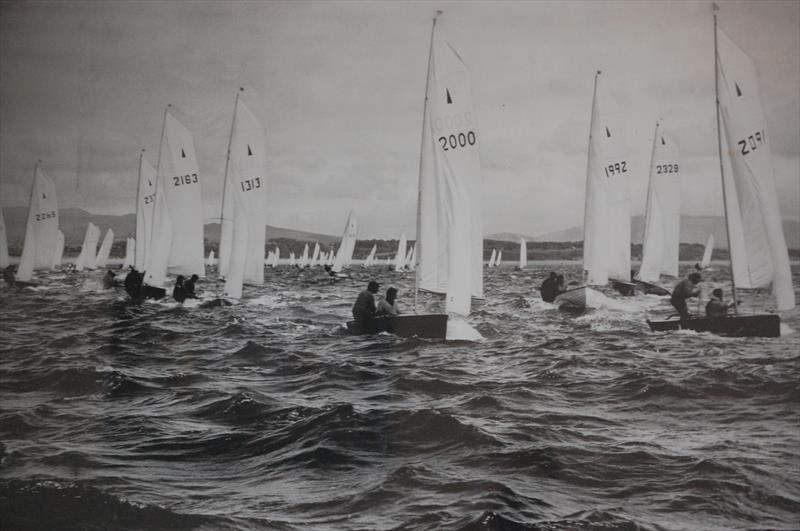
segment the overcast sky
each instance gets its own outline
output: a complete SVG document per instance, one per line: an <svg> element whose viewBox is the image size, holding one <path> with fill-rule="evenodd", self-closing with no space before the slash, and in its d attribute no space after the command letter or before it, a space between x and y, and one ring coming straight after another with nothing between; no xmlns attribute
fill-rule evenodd
<svg viewBox="0 0 800 531"><path fill-rule="evenodd" d="M245 87L245 100L267 131L268 224L339 235L350 209L356 209L362 237L398 237L401 230L414 237L423 100L431 20L436 9L444 10L441 27L472 73L485 189L484 233L509 231L533 236L582 224L587 145L594 71L603 70L603 87L611 92L629 119L632 214L643 213L654 123L658 117L681 151L684 214L722 214L714 113L713 22L710 1L540 2L268 2L75 2L61 0L54 2L0 2L0 205L26 205L34 163L41 157L45 172L56 180L61 208L78 207L96 213L127 213L134 209L138 155L142 147L155 165L164 105L172 102L177 116L194 134L202 180L206 221L219 215L222 177L236 89ZM719 25L758 64L783 217L800 220L800 2L720 2Z"/></svg>

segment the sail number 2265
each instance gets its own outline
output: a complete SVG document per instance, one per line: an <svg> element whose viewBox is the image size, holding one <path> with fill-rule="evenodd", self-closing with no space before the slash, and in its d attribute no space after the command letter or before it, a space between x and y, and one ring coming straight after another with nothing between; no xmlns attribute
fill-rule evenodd
<svg viewBox="0 0 800 531"><path fill-rule="evenodd" d="M475 145L476 141L476 136L473 131L469 131L466 133L451 134L447 137L443 136L439 137L438 140L444 151L448 151L451 149L462 148L468 145Z"/></svg>
<svg viewBox="0 0 800 531"><path fill-rule="evenodd" d="M54 211L50 211L48 212L44 212L38 213L35 215L36 221L43 221L49 219L55 218L56 216L56 212Z"/></svg>
<svg viewBox="0 0 800 531"><path fill-rule="evenodd" d="M187 185L191 184L198 183L198 177L197 173L192 173L194 174L188 175L173 176L173 185L176 186Z"/></svg>

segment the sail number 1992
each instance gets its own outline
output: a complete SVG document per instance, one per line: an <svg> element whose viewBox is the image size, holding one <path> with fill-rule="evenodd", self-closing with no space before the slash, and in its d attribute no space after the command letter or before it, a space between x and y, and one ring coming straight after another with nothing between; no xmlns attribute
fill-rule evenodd
<svg viewBox="0 0 800 531"><path fill-rule="evenodd" d="M624 161L611 164L604 167L605 174L608 179L612 176L627 172L626 166L628 162Z"/></svg>

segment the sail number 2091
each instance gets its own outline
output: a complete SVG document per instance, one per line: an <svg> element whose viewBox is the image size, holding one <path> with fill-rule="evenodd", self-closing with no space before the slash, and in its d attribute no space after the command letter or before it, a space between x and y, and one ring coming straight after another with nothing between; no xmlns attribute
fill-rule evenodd
<svg viewBox="0 0 800 531"><path fill-rule="evenodd" d="M761 145L766 143L766 138L765 131L757 131L753 134L750 135L745 139L738 141L737 144L741 147L740 151L742 155L746 155L757 149Z"/></svg>
<svg viewBox="0 0 800 531"><path fill-rule="evenodd" d="M465 147L468 145L473 146L476 142L476 134L472 131L465 133L452 134L447 137L443 136L439 137L438 139L444 151L447 151L461 147Z"/></svg>
<svg viewBox="0 0 800 531"><path fill-rule="evenodd" d="M198 183L198 174L194 173L190 175L182 175L173 177L173 182L174 186L187 185L195 183Z"/></svg>

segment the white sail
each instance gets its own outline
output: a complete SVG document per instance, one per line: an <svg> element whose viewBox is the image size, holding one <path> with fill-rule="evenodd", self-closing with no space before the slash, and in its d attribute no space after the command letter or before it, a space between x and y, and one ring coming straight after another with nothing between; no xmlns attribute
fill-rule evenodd
<svg viewBox="0 0 800 531"><path fill-rule="evenodd" d="M299 267L304 268L308 267L309 265L309 247L307 243L304 246L303 252L299 260L298 265Z"/></svg>
<svg viewBox="0 0 800 531"><path fill-rule="evenodd" d="M2 213L2 209L0 209L0 268L6 268L10 263L9 255L8 250L8 240L6 227L3 214Z"/></svg>
<svg viewBox="0 0 800 531"><path fill-rule="evenodd" d="M168 270L179 274L204 276L202 197L198 166L191 133L167 111L165 115L163 138L161 143L151 244L145 257L146 283L152 286L163 286Z"/></svg>
<svg viewBox="0 0 800 531"><path fill-rule="evenodd" d="M429 92L427 103L433 155L433 181L435 185L437 215L439 220L438 231L438 246L446 251L446 264L442 263L440 254L438 268L440 282L445 270L447 287L446 306L448 312L465 315L470 313L471 296L483 297L482 253L483 249L482 208L482 180L478 144L479 134L472 104L472 97L468 70L457 52L435 28L433 38ZM424 192L431 193L427 187Z"/></svg>
<svg viewBox="0 0 800 531"><path fill-rule="evenodd" d="M500 264L502 261L502 249L498 251L498 253L495 265L500 265Z"/></svg>
<svg viewBox="0 0 800 531"><path fill-rule="evenodd" d="M114 234L112 229L108 228L99 250L97 254L96 265L99 268L105 268L107 265L113 243Z"/></svg>
<svg viewBox="0 0 800 531"><path fill-rule="evenodd" d="M351 262L356 242L357 234L357 221L354 212L350 211L345 227L340 246L335 258L332 268L333 272L340 272L342 268L348 266Z"/></svg>
<svg viewBox="0 0 800 531"><path fill-rule="evenodd" d="M100 233L99 228L89 221L85 234L80 253L76 261L75 266L77 271L82 271L85 269L96 269L96 256Z"/></svg>
<svg viewBox="0 0 800 531"><path fill-rule="evenodd" d="M206 265L209 266L213 266L217 264L218 262L217 258L215 257L215 253L213 249L210 249L208 255L206 259Z"/></svg>
<svg viewBox="0 0 800 531"><path fill-rule="evenodd" d="M320 254L321 252L320 247L318 241L315 245L312 256L311 261L311 266L314 267L320 264Z"/></svg>
<svg viewBox="0 0 800 531"><path fill-rule="evenodd" d="M237 225L247 232L243 251L245 255L235 258L244 262L243 278L245 282L261 285L264 281L263 260L266 220L265 216L266 198L266 141L264 131L254 114L248 108L241 99L237 98L230 147L230 156L225 184L220 246L219 269L221 275L226 276L232 259L231 231L235 224L235 216L244 216L244 223Z"/></svg>
<svg viewBox="0 0 800 531"><path fill-rule="evenodd" d="M524 238L520 238L519 265L519 269L524 269L527 265L527 243Z"/></svg>
<svg viewBox="0 0 800 531"><path fill-rule="evenodd" d="M416 267L416 251L417 247L415 242L415 245L411 248L410 255L407 261L407 268L412 271L415 271Z"/></svg>
<svg viewBox="0 0 800 531"><path fill-rule="evenodd" d="M294 251L289 253L288 265L292 266L296 265L296 260Z"/></svg>
<svg viewBox="0 0 800 531"><path fill-rule="evenodd" d="M395 257L394 264L394 268L396 271L400 271L404 269L406 259L407 243L406 236L403 232L398 242L398 246Z"/></svg>
<svg viewBox="0 0 800 531"><path fill-rule="evenodd" d="M492 252L490 256L489 261L487 265L490 268L494 267L496 263L497 257L497 250L492 248Z"/></svg>
<svg viewBox="0 0 800 531"><path fill-rule="evenodd" d="M57 230L56 245L54 251L52 268L59 267L62 265L64 248L65 248L65 238L63 233L61 230Z"/></svg>
<svg viewBox="0 0 800 531"><path fill-rule="evenodd" d="M377 252L377 244L374 244L369 254L365 260L363 264L364 267L368 267L374 265L376 250Z"/></svg>
<svg viewBox="0 0 800 531"><path fill-rule="evenodd" d="M280 250L278 246L276 244L273 256L272 268L277 267L279 259L280 259Z"/></svg>
<svg viewBox="0 0 800 531"><path fill-rule="evenodd" d="M152 238L154 215L154 210L156 203L156 190L157 178L156 171L142 153L140 155L136 218L136 241L134 267L140 272L144 271L146 264L146 255L150 247Z"/></svg>
<svg viewBox="0 0 800 531"><path fill-rule="evenodd" d="M54 249L57 243L58 223L58 210L55 183L45 176L38 164L35 169L31 195L30 199L23 250L18 267L16 278L22 281L31 281L33 271L37 269L52 269Z"/></svg>
<svg viewBox="0 0 800 531"><path fill-rule="evenodd" d="M136 242L134 238L130 237L126 237L126 244L125 257L122 266L122 270L127 270L130 266L134 265L135 259L135 251L136 253L135 244Z"/></svg>
<svg viewBox="0 0 800 531"><path fill-rule="evenodd" d="M700 264L703 269L707 268L710 264L713 252L714 246L714 238L713 234L709 234L707 241L705 245L704 253Z"/></svg>
<svg viewBox="0 0 800 531"><path fill-rule="evenodd" d="M646 211L642 261L638 275L639 279L649 282L657 282L662 274L677 277L678 273L680 228L680 179L678 153L677 147L668 136L660 132L660 124L657 123L652 154Z"/></svg>
<svg viewBox="0 0 800 531"><path fill-rule="evenodd" d="M587 273L587 282L592 285L602 285L607 283L609 278L630 279L630 194L627 177L630 169L625 152L625 136L622 115L613 99L596 87L590 128L589 159L587 167L586 208L584 226L584 269ZM599 71L595 80L599 87Z"/></svg>
<svg viewBox="0 0 800 531"><path fill-rule="evenodd" d="M787 247L785 242L774 180L773 166L768 139L766 119L762 106L756 71L753 61L718 28L717 34L718 96L722 127L727 142L732 171L733 190L726 185L725 192L726 202L736 197L740 217L744 249L735 259L746 261L746 273L743 279L734 267L734 279L737 286L748 285L755 288L765 288L771 284L779 312L791 309L795 304ZM728 211L729 222L732 214Z"/></svg>

